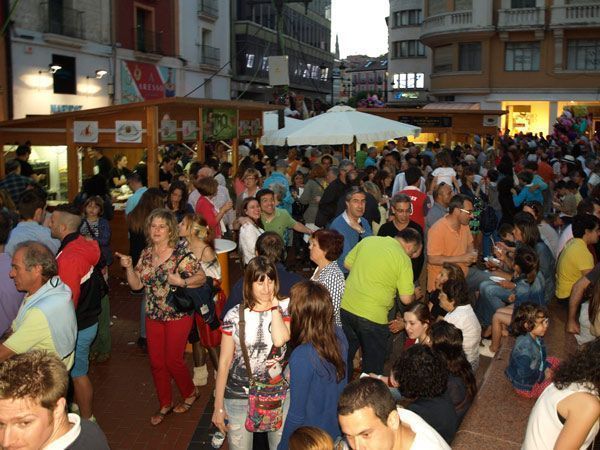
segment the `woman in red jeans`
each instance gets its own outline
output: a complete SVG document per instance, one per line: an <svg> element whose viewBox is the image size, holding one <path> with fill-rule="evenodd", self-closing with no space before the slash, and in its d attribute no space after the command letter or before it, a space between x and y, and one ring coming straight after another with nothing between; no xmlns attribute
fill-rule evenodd
<svg viewBox="0 0 600 450"><path fill-rule="evenodd" d="M189 410L197 398L198 394L193 384L190 372L183 359L187 339L193 323L193 315L186 313L179 313L167 304L166 300L171 286L198 287L204 283L206 278L199 261L191 254L187 255L183 247L177 247L179 236L176 219L173 213L163 208L154 211L147 217L145 229L148 246L143 251L137 265L133 267L131 257L116 253L125 269L129 285L133 290L145 289L147 342L152 374L160 405L159 411L150 418L152 425L157 425L163 421L166 415L172 412L183 413ZM171 378L173 378L184 401L173 408L171 386ZM184 279L180 274L186 275Z"/></svg>

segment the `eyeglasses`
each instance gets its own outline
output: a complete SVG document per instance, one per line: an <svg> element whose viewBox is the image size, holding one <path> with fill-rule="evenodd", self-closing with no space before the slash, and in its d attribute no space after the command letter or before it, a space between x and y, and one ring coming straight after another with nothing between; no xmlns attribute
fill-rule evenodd
<svg viewBox="0 0 600 450"><path fill-rule="evenodd" d="M469 215L473 215L474 213L474 211L472 210L468 210L461 208L460 207L460 211L461 211Z"/></svg>

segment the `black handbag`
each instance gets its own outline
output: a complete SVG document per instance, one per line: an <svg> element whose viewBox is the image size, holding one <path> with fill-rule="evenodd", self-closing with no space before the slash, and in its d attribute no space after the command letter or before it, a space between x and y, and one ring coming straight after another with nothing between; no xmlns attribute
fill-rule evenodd
<svg viewBox="0 0 600 450"><path fill-rule="evenodd" d="M166 299L166 303L177 312L182 313L191 313L194 309L194 304L192 299L186 292L187 288L178 286L171 286ZM192 254L190 251L179 258L174 269L177 271L178 268L183 259ZM189 278L188 274L184 272L180 274L183 279Z"/></svg>

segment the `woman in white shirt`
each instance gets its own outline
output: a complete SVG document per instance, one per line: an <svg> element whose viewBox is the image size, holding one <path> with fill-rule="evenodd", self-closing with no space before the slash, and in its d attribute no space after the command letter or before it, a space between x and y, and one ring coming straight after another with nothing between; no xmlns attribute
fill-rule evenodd
<svg viewBox="0 0 600 450"><path fill-rule="evenodd" d="M479 345L481 338L481 326L471 305L468 288L465 281L450 279L443 284L439 297L439 301L440 305L447 313L444 320L454 325L463 332L463 349L468 360L475 372L479 362Z"/></svg>
<svg viewBox="0 0 600 450"><path fill-rule="evenodd" d="M582 347L566 361L561 362L553 376L553 383L546 388L536 402L530 414L522 450L538 450L554 448L586 449L591 446L599 430L600 408L600 340L596 339Z"/></svg>
<svg viewBox="0 0 600 450"><path fill-rule="evenodd" d="M261 218L259 202L253 197L247 197L242 203L240 210L240 217L245 217L251 220L243 220L239 232L239 248L242 256L243 266L247 265L250 260L256 256L255 248L257 239L264 231L262 228Z"/></svg>

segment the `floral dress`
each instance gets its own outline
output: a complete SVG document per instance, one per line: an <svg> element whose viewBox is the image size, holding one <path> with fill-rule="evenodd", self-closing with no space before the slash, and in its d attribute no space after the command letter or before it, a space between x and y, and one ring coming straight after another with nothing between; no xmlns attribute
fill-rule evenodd
<svg viewBox="0 0 600 450"><path fill-rule="evenodd" d="M168 273L173 271L179 260L178 271L180 274L184 272L191 276L202 270L202 266L195 256L191 253L186 255L186 251L184 247L178 246L167 260L158 267L152 266L152 247L146 247L142 252L135 270L139 273L145 290L146 304L146 313L147 317L153 320L163 321L178 320L190 314L178 312L168 305L166 301L170 288L167 278Z"/></svg>

